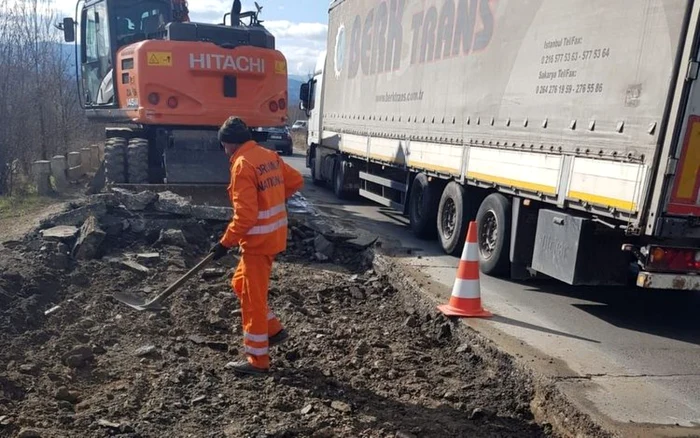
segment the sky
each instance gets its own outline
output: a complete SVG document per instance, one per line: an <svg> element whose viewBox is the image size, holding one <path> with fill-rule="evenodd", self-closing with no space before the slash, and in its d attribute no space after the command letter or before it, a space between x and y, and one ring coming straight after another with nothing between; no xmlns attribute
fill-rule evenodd
<svg viewBox="0 0 700 438"><path fill-rule="evenodd" d="M278 49L287 57L289 74L305 76L313 71L319 53L325 49L327 29L329 0L257 0L263 9L260 17L269 31L275 35ZM224 14L230 12L233 0L189 0L190 21L213 23L220 23ZM74 16L75 0L53 0L53 7L66 16ZM254 8L252 1L243 0L243 12Z"/></svg>

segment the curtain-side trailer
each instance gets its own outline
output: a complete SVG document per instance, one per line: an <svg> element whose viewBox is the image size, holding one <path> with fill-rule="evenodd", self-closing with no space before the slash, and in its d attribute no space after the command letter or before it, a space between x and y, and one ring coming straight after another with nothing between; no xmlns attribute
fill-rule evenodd
<svg viewBox="0 0 700 438"><path fill-rule="evenodd" d="M522 278L538 272L571 284L625 284L633 277L640 288L700 289L700 89L697 85L700 2L689 0L402 0L336 0L330 4L327 52L320 58L314 77L301 90L302 105L310 115L307 162L315 182L328 182L341 199L355 193L408 215L414 234L427 238L437 235L446 253L459 254L469 221L477 220L481 268L484 273Z"/></svg>

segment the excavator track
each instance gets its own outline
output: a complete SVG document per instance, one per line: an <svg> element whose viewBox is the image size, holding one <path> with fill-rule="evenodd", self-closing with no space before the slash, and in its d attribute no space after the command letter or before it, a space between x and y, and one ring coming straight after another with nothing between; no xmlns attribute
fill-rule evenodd
<svg viewBox="0 0 700 438"><path fill-rule="evenodd" d="M118 184L127 182L126 175L126 154L127 142L126 138L117 137L113 138L109 138L106 142L105 147L104 163L105 169L105 177L108 184Z"/></svg>
<svg viewBox="0 0 700 438"><path fill-rule="evenodd" d="M142 138L134 138L129 141L127 149L127 178L129 183L136 184L144 184L149 182L149 140Z"/></svg>

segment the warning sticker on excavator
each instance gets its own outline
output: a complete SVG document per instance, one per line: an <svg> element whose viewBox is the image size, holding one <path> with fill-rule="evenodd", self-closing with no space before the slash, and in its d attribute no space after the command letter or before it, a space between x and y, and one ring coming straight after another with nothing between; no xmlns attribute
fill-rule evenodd
<svg viewBox="0 0 700 438"><path fill-rule="evenodd" d="M284 61L275 61L275 73L278 74L285 74L287 73L286 62Z"/></svg>
<svg viewBox="0 0 700 438"><path fill-rule="evenodd" d="M172 67L172 52L147 52L147 64L150 66Z"/></svg>

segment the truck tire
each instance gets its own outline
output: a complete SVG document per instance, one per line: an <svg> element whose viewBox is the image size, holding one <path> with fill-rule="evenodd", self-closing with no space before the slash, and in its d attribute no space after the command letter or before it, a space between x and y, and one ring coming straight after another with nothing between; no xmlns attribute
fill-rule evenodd
<svg viewBox="0 0 700 438"><path fill-rule="evenodd" d="M433 238L436 233L436 222L439 197L438 187L428 181L428 176L422 173L416 176L411 187L409 201L409 216L411 228L415 236L424 239Z"/></svg>
<svg viewBox="0 0 700 438"><path fill-rule="evenodd" d="M347 200L350 196L350 192L345 189L345 185L347 177L347 169L344 160L338 159L335 164L334 168L333 177L333 189L334 193L338 199L343 200Z"/></svg>
<svg viewBox="0 0 700 438"><path fill-rule="evenodd" d="M467 197L465 188L457 182L451 181L445 188L440 199L438 210L437 223L438 236L443 249L447 254L454 255L459 255L463 248L466 238L466 233L470 218L468 212Z"/></svg>
<svg viewBox="0 0 700 438"><path fill-rule="evenodd" d="M315 167L315 162L316 158L314 157L310 159L310 173L312 181L312 182L315 186L319 186L319 187L324 185L323 181L319 179L317 179Z"/></svg>
<svg viewBox="0 0 700 438"><path fill-rule="evenodd" d="M134 138L129 141L127 152L127 170L128 182L131 184L147 184L149 181L149 145L148 140L140 138Z"/></svg>
<svg viewBox="0 0 700 438"><path fill-rule="evenodd" d="M105 180L106 184L122 184L126 182L126 154L127 140L119 137L117 138L111 138L106 141L105 148L104 162L105 172Z"/></svg>
<svg viewBox="0 0 700 438"><path fill-rule="evenodd" d="M510 201L501 194L493 193L484 199L477 213L479 257L481 271L485 274L495 276L502 276L507 275L510 269L510 243L512 218Z"/></svg>

